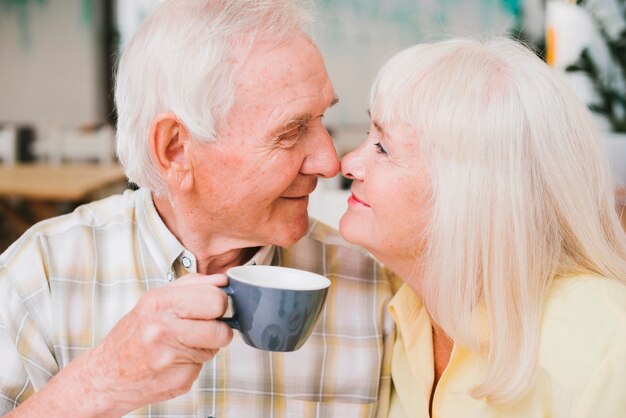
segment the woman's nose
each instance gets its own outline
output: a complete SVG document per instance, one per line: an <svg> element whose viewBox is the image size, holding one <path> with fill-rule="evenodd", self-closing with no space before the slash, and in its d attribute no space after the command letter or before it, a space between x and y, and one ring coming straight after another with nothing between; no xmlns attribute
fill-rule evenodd
<svg viewBox="0 0 626 418"><path fill-rule="evenodd" d="M363 144L362 146L349 153L342 158L341 163L341 172L343 176L352 180L362 180L364 175L364 164L362 153L361 155Z"/></svg>

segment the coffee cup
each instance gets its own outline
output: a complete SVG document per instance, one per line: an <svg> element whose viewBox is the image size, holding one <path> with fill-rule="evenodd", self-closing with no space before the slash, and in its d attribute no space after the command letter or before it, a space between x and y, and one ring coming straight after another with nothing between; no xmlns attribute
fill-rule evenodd
<svg viewBox="0 0 626 418"><path fill-rule="evenodd" d="M231 268L227 272L229 284L221 289L231 298L233 314L231 318L220 318L234 329L238 330L245 342L249 345L261 350L285 352L294 351L300 348L311 334L323 307L328 289L331 283L326 277L302 270L277 266L249 265Z"/></svg>

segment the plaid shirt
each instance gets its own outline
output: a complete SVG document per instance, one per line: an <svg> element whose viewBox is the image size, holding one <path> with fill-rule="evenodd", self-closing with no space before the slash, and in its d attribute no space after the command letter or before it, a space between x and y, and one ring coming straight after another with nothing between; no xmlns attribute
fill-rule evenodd
<svg viewBox="0 0 626 418"><path fill-rule="evenodd" d="M183 274L196 271L195 256L185 249L165 226L155 210L149 191L140 189L79 207L74 213L37 224L0 256L0 415L7 413L45 385L57 372L75 358L100 342L120 318L133 308L143 294L150 289L165 286ZM332 281L325 307L313 334L300 350L290 353L270 353L248 347L236 333L232 343L204 366L192 389L186 394L171 400L146 406L127 415L138 417L369 417L387 415L390 386L390 359L395 329L386 307L392 295L388 274L373 259L341 240L336 231L313 220L305 237L290 249L263 247L251 261L260 264L277 264L322 273Z"/></svg>

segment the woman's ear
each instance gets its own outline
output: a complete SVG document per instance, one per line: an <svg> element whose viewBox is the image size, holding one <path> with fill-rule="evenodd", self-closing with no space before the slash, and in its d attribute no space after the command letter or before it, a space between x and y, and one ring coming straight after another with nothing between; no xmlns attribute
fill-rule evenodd
<svg viewBox="0 0 626 418"><path fill-rule="evenodd" d="M182 191L189 190L193 184L193 177L192 162L188 159L189 155L188 151L191 139L189 133L185 127L173 113L163 113L154 118L150 126L148 137L151 155L157 171L166 183L168 188L175 188Z"/></svg>

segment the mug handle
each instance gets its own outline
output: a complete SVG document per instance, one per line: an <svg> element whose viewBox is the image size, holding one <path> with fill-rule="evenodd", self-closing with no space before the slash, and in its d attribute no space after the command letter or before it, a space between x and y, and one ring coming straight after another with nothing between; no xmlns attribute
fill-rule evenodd
<svg viewBox="0 0 626 418"><path fill-rule="evenodd" d="M224 322L233 329L235 329L240 331L240 328L239 323L236 317L236 313L234 313L232 317L224 317L216 318L219 320ZM228 297L231 297L233 294L233 290L229 285L222 287L218 288L225 292Z"/></svg>

